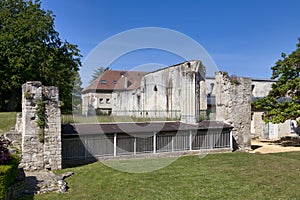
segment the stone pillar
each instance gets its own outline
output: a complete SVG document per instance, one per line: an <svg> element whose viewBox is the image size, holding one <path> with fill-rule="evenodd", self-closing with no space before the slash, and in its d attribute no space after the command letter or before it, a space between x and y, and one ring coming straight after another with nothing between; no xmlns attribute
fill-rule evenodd
<svg viewBox="0 0 300 200"><path fill-rule="evenodd" d="M182 91L181 122L185 123L194 124L198 122L200 114L200 110L207 110L207 104L205 88L206 88L205 83L205 68L201 61L190 61L183 64L182 67L183 74L182 75L182 85L181 89Z"/></svg>
<svg viewBox="0 0 300 200"><path fill-rule="evenodd" d="M62 153L61 134L61 114L59 106L59 92L57 87L49 86L51 87L44 87L44 91L48 96L46 99L45 104L47 121L47 125L45 129L44 136L44 164L46 169L53 169L58 170L56 169L61 169L62 164L61 151Z"/></svg>
<svg viewBox="0 0 300 200"><path fill-rule="evenodd" d="M234 76L228 76L227 72L217 72L215 77L216 81L216 120L223 121L230 124L234 127L232 133L237 143L241 149L251 149L251 79L247 78L241 78Z"/></svg>
<svg viewBox="0 0 300 200"><path fill-rule="evenodd" d="M23 84L22 89L22 156L21 165L26 170L57 169L61 169L61 131L60 112L58 96L58 89L55 87L45 87L38 81L34 81ZM45 106L45 128L41 128L38 124L39 119L37 111L40 106Z"/></svg>
<svg viewBox="0 0 300 200"><path fill-rule="evenodd" d="M183 96L182 103L183 103L182 110L181 118L182 122L187 123L195 123L198 121L198 117L199 115L197 109L198 105L196 105L196 102L198 102L196 98L197 98L195 87L195 72L191 71L190 72L186 72L183 74L182 81L182 98Z"/></svg>

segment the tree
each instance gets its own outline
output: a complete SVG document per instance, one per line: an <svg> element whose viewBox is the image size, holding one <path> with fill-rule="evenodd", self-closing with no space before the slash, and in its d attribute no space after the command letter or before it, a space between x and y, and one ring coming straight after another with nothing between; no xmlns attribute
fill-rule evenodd
<svg viewBox="0 0 300 200"><path fill-rule="evenodd" d="M81 91L84 89L81 87L82 83L79 73L78 72L75 78L73 89L72 96L72 113L75 114L81 114L82 109L81 108L82 100L81 95Z"/></svg>
<svg viewBox="0 0 300 200"><path fill-rule="evenodd" d="M73 84L76 78L79 68L81 64L80 59L81 56L77 46L65 41L61 41L59 34L54 28L54 14L50 11L46 11L41 8L41 4L39 0L34 1L30 0L2 0L0 4L1 5L0 18L0 81L0 110L20 110L21 92L21 85L27 81L34 81L39 80L45 85L50 85L57 86L60 91L60 98L64 103L63 110L70 109L72 105L72 94Z"/></svg>
<svg viewBox="0 0 300 200"><path fill-rule="evenodd" d="M93 71L93 74L91 79L89 83L91 83L95 80L102 74L106 71L110 69L109 67L103 68L105 67L99 67Z"/></svg>
<svg viewBox="0 0 300 200"><path fill-rule="evenodd" d="M281 123L288 119L296 119L300 117L300 38L295 51L294 51L288 56L284 53L282 53L282 59L279 59L276 63L272 68L272 79L276 79L278 81L272 85L272 89L266 97L257 100L253 103L257 109L261 109L267 111L264 118L266 122Z"/></svg>

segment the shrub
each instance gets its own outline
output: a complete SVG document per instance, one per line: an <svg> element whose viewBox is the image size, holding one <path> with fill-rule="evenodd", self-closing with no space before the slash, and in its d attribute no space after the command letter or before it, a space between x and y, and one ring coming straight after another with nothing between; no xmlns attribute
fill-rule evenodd
<svg viewBox="0 0 300 200"><path fill-rule="evenodd" d="M7 188L14 183L16 177L18 172L18 169L19 159L17 155L12 155L10 160L9 160L3 164L0 165L0 199L5 199L5 196Z"/></svg>
<svg viewBox="0 0 300 200"><path fill-rule="evenodd" d="M10 154L8 148L10 144L10 141L4 138L4 136L0 136L0 164L2 164L6 162L10 159Z"/></svg>
<svg viewBox="0 0 300 200"><path fill-rule="evenodd" d="M239 85L240 83L239 78L235 75L231 75L229 78L229 79L232 84Z"/></svg>

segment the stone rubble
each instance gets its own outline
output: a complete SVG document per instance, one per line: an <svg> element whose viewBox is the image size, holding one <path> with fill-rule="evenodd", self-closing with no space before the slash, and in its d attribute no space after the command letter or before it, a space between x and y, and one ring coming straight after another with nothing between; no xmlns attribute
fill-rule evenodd
<svg viewBox="0 0 300 200"><path fill-rule="evenodd" d="M25 171L26 178L25 179L25 183L24 194L37 194L51 192L58 192L63 193L67 192L68 187L66 181L65 183L65 178L69 177L75 173L71 172L68 172L58 176L53 173L52 171L41 170L39 171Z"/></svg>

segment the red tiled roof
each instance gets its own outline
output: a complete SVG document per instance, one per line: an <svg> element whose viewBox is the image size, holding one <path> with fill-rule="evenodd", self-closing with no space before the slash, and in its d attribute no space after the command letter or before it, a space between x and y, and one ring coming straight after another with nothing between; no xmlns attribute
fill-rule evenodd
<svg viewBox="0 0 300 200"><path fill-rule="evenodd" d="M83 93L86 93L90 91L105 90L103 91L122 90L132 90L137 89L140 87L140 83L142 78L148 72L132 71L127 71L111 70L107 70L87 87L83 90ZM127 82L126 84L124 83Z"/></svg>

